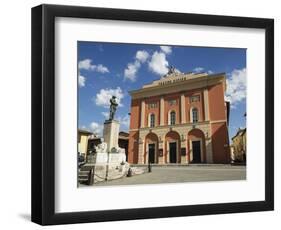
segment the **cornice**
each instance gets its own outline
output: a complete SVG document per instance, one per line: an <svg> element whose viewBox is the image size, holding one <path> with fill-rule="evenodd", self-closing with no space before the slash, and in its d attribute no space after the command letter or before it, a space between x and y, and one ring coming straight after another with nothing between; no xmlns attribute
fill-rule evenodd
<svg viewBox="0 0 281 230"><path fill-rule="evenodd" d="M133 100L134 99L142 98L146 97L157 96L165 94L175 93L198 89L203 88L205 88L209 86L218 84L222 83L224 86L224 90L226 90L226 88L225 73L218 73L220 74L207 75L189 79L178 81L175 79L177 81L165 84L160 84L160 83L154 86L151 84L152 86L139 89L130 91L129 92ZM172 77L171 80L172 82Z"/></svg>

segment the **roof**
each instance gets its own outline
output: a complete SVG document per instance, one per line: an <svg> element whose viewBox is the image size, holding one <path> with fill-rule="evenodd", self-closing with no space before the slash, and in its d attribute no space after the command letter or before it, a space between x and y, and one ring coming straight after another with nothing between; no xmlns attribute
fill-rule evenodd
<svg viewBox="0 0 281 230"><path fill-rule="evenodd" d="M241 135L244 135L246 132L246 128L244 128L241 133Z"/></svg>
<svg viewBox="0 0 281 230"><path fill-rule="evenodd" d="M82 129L78 129L78 132L81 133L85 134L92 135L93 133L87 130Z"/></svg>
<svg viewBox="0 0 281 230"><path fill-rule="evenodd" d="M173 74L166 75L161 78L143 86L142 88L130 91L129 90L130 95L134 98L140 98L145 97L156 96L163 92L167 93L182 92L195 89L202 88L221 83L224 85L224 90L226 90L226 77L225 73L207 74L209 73L171 73Z"/></svg>
<svg viewBox="0 0 281 230"><path fill-rule="evenodd" d="M119 133L119 138L121 136L125 137L129 137L129 133L122 131L120 132Z"/></svg>
<svg viewBox="0 0 281 230"><path fill-rule="evenodd" d="M233 140L234 139L239 135L244 135L246 132L246 128L242 129L244 128L239 128L237 132L231 139Z"/></svg>

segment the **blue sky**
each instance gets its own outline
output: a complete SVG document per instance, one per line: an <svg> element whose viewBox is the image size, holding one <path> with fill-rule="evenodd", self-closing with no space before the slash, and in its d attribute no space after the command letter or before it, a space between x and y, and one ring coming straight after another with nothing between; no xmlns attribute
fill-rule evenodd
<svg viewBox="0 0 281 230"><path fill-rule="evenodd" d="M213 48L203 47L169 46L134 44L107 43L95 42L88 42L80 41L78 44L78 97L79 103L78 110L78 122L79 128L87 129L96 133L102 134L104 120L108 118L109 106L108 100L112 95L116 95L120 100L116 115L121 124L120 130L128 131L129 121L130 103L131 99L128 91L135 89L141 88L143 84L149 83L154 80L158 79L166 73L168 66L172 65L181 72L201 72L216 73L225 72L227 77L227 91L224 97L231 102L230 121L229 130L231 138L234 135L239 127L245 127L246 123L244 115L246 111L246 49L232 48Z"/></svg>

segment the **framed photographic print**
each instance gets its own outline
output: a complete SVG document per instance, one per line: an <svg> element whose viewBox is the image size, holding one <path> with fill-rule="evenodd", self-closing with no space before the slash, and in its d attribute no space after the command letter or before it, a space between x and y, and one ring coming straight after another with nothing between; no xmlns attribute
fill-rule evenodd
<svg viewBox="0 0 281 230"><path fill-rule="evenodd" d="M32 9L32 221L44 225L200 215L274 210L274 120L274 20L270 19L116 9L50 5L40 5Z"/></svg>

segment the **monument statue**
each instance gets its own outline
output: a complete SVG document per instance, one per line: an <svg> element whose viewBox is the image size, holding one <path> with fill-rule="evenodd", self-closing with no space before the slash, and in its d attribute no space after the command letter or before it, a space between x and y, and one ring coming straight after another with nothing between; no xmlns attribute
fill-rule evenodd
<svg viewBox="0 0 281 230"><path fill-rule="evenodd" d="M168 71L167 75L169 75L175 73L176 73L175 67L174 66L170 66L168 67Z"/></svg>
<svg viewBox="0 0 281 230"><path fill-rule="evenodd" d="M114 116L116 112L118 105L117 101L116 100L116 96L112 96L112 98L110 100L110 109L109 120L114 120Z"/></svg>
<svg viewBox="0 0 281 230"><path fill-rule="evenodd" d="M109 119L104 121L103 138L100 138L102 142L95 147L95 154L92 154L87 157L87 162L85 165L85 170L79 171L79 182L81 183L87 180L87 184L93 184L99 182L110 180L118 179L123 177L129 174L129 170L130 166L126 161L126 152L124 148L119 147L119 133L120 123L118 120L114 120L114 116L116 112L118 105L116 98L116 96L112 96L110 100L110 110ZM138 169L135 167L130 169L130 176L146 172L142 169ZM89 177L89 167L91 172ZM89 179L85 179L85 174L86 176Z"/></svg>

